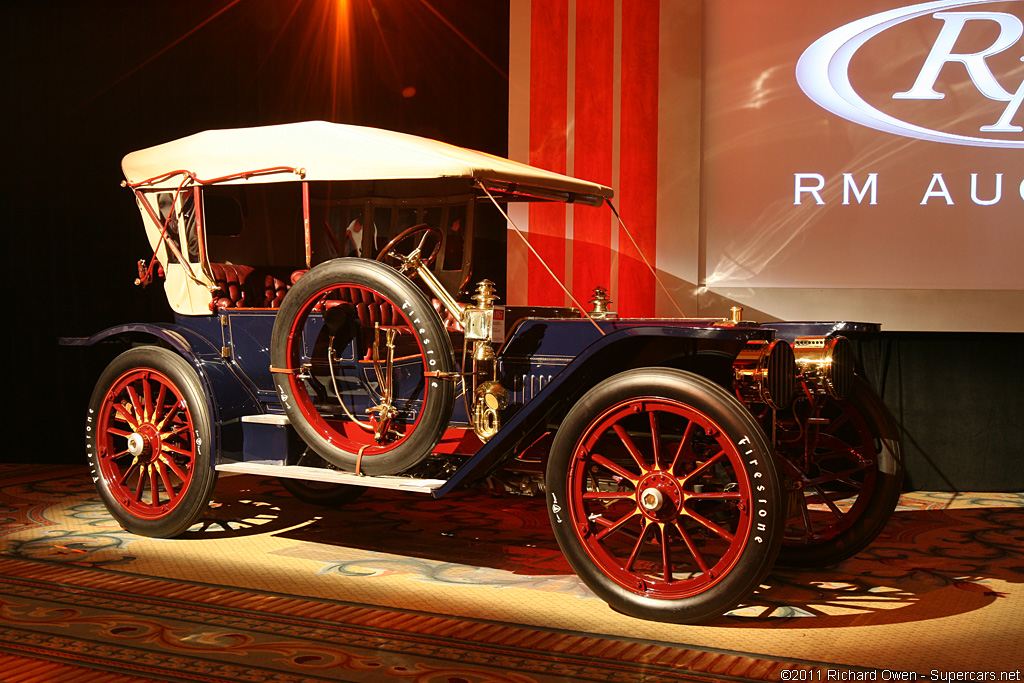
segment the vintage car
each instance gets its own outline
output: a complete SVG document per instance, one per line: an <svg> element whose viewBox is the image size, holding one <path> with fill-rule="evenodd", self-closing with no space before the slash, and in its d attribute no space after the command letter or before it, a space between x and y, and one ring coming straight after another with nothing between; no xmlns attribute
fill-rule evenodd
<svg viewBox="0 0 1024 683"><path fill-rule="evenodd" d="M791 565L816 566L838 562L860 551L882 530L898 499L903 475L899 432L883 403L855 371L852 337L874 334L878 325L847 322L748 322L737 309L721 319L628 319L610 312L607 292L597 282L592 308L500 305L506 274L506 240L521 234L506 210L514 202L569 202L605 212L614 192L606 187L443 143L399 133L323 122L209 131L126 155L122 168L142 215L153 256L139 262L139 285L161 278L176 320L170 324L130 323L64 342L75 346L117 341L125 348L100 376L88 408L85 440L93 477L107 509L127 531L147 536L176 537L204 517L219 471L275 476L301 501L341 506L373 487L441 497L462 487L483 486L508 494L544 496L554 534L571 567L596 594L622 613L648 619L691 624L723 614L750 597L777 560Z"/></svg>

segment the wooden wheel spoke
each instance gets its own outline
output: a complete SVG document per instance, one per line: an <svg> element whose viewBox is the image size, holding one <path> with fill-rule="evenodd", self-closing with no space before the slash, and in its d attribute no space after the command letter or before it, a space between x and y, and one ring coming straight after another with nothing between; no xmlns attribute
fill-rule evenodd
<svg viewBox="0 0 1024 683"><path fill-rule="evenodd" d="M167 391L167 387L165 384L161 383L153 413L151 419L154 423L158 423L161 419L163 413L165 400Z"/></svg>
<svg viewBox="0 0 1024 683"><path fill-rule="evenodd" d="M621 477L631 482L635 485L639 480L639 476L627 470L603 456L598 454L594 454L589 458L592 463L604 468Z"/></svg>
<svg viewBox="0 0 1024 683"><path fill-rule="evenodd" d="M651 469L643 457L636 445L623 427L619 424L615 424L612 428L622 442L641 471L645 472Z"/></svg>
<svg viewBox="0 0 1024 683"><path fill-rule="evenodd" d="M688 550L696 562L702 573L709 573L709 567L703 555L696 546L689 534L681 523L677 521L675 527L680 534Z"/></svg>
<svg viewBox="0 0 1024 683"><path fill-rule="evenodd" d="M112 406L115 412L116 416L120 417L122 421L126 422L134 431L139 427L139 422L135 417L130 414L124 406L119 403L114 403Z"/></svg>
<svg viewBox="0 0 1024 683"><path fill-rule="evenodd" d="M830 436L834 435L836 431L849 421L849 414L844 410L838 417L830 421L826 428L822 431Z"/></svg>
<svg viewBox="0 0 1024 683"><path fill-rule="evenodd" d="M176 436L189 429L187 424L183 424L176 427L167 432L161 434L161 439L168 439Z"/></svg>
<svg viewBox="0 0 1024 683"><path fill-rule="evenodd" d="M584 500L617 500L624 499L635 500L636 495L636 491L598 491L596 492L585 492L582 496Z"/></svg>
<svg viewBox="0 0 1024 683"><path fill-rule="evenodd" d="M130 436L133 432L117 429L113 427L108 427L106 431L110 434L126 438Z"/></svg>
<svg viewBox="0 0 1024 683"><path fill-rule="evenodd" d="M143 421L152 421L152 417L154 410L152 391L151 383L148 378L142 380L143 396Z"/></svg>
<svg viewBox="0 0 1024 683"><path fill-rule="evenodd" d="M874 455L866 458L860 451L855 448L847 448L835 454L837 456L846 456L852 462L857 464L851 467L847 472L854 472L870 468L875 465Z"/></svg>
<svg viewBox="0 0 1024 683"><path fill-rule="evenodd" d="M145 466L140 464L138 478L134 494L136 502L141 502L144 491L145 482L148 472L148 468Z"/></svg>
<svg viewBox="0 0 1024 683"><path fill-rule="evenodd" d="M683 436L678 447L669 471L674 473L682 460L684 452L688 452L694 431L695 423L690 421L685 428Z"/></svg>
<svg viewBox="0 0 1024 683"><path fill-rule="evenodd" d="M165 425L171 422L181 408L181 401L177 400L174 404L171 405L166 414L157 426L162 431Z"/></svg>
<svg viewBox="0 0 1024 683"><path fill-rule="evenodd" d="M664 570L664 579L666 583L671 583L673 580L670 546L668 536L668 526L664 524L658 524L661 533L662 555L662 559Z"/></svg>
<svg viewBox="0 0 1024 683"><path fill-rule="evenodd" d="M837 472L833 472L821 469L819 465L819 469L823 474L823 476L805 479L806 483L813 485L818 485L831 482L837 482L846 484L854 487L858 489L862 488L863 484L852 478L852 474L863 470L866 467L857 467Z"/></svg>
<svg viewBox="0 0 1024 683"><path fill-rule="evenodd" d="M151 491L151 504L155 506L159 505L159 483L157 479L156 465L151 463L148 467L149 476Z"/></svg>
<svg viewBox="0 0 1024 683"><path fill-rule="evenodd" d="M162 445L162 450L166 452L174 453L191 458L195 457L193 451L184 449L165 442Z"/></svg>
<svg viewBox="0 0 1024 683"><path fill-rule="evenodd" d="M177 494L171 482L164 462L158 462L155 466L160 474L160 478L167 493L170 502L173 502L177 498ZM154 504L157 504L155 500L156 496L154 494Z"/></svg>
<svg viewBox="0 0 1024 683"><path fill-rule="evenodd" d="M745 496L740 492L710 492L706 493L699 493L689 494L688 498L692 500L741 500Z"/></svg>
<svg viewBox="0 0 1024 683"><path fill-rule="evenodd" d="M826 506L830 509L837 519L840 519L845 515L835 504L823 489L818 485L814 483L813 487L820 497Z"/></svg>
<svg viewBox="0 0 1024 683"><path fill-rule="evenodd" d="M125 470L121 478L118 483L120 487L127 487L127 483L129 479L134 472L139 469L140 463L136 460ZM141 471L140 476L141 478Z"/></svg>
<svg viewBox="0 0 1024 683"><path fill-rule="evenodd" d="M822 435L817 442L817 447L821 449L825 452L813 453L811 456L814 461L821 461L839 457L848 459L866 466L872 462L871 457L865 457L859 450L862 446L850 444L835 436L829 435Z"/></svg>
<svg viewBox="0 0 1024 683"><path fill-rule="evenodd" d="M842 474L836 476L835 481L845 484L854 488L859 492L863 487L863 482L858 481L849 476Z"/></svg>
<svg viewBox="0 0 1024 683"><path fill-rule="evenodd" d="M652 525L645 523L644 527L625 565L625 569L628 571L632 571L636 560L640 552Z"/></svg>
<svg viewBox="0 0 1024 683"><path fill-rule="evenodd" d="M726 457L726 454L724 450L720 450L717 454L707 460L701 465L681 479L680 483L684 486L692 479L694 479L700 476L705 472L716 464L720 460Z"/></svg>
<svg viewBox="0 0 1024 683"><path fill-rule="evenodd" d="M734 539L734 535L705 517L689 509L685 509L684 513L705 528L731 543Z"/></svg>
<svg viewBox="0 0 1024 683"><path fill-rule="evenodd" d="M180 468L175 461L169 458L162 458L161 459L162 464L166 465L182 482L188 481L187 473Z"/></svg>
<svg viewBox="0 0 1024 683"><path fill-rule="evenodd" d="M801 497L800 510L802 522L806 532L809 534L813 533L813 530L806 498L801 491L800 495Z"/></svg>
<svg viewBox="0 0 1024 683"><path fill-rule="evenodd" d="M663 469L663 451L660 432L660 427L656 411L650 409L648 412L650 423L652 441L653 457L654 465L655 469Z"/></svg>
<svg viewBox="0 0 1024 683"><path fill-rule="evenodd" d="M126 388L126 392L128 395L135 414L141 423L144 419L144 410L141 404L141 401L134 387L129 384ZM145 379L142 383L146 384Z"/></svg>
<svg viewBox="0 0 1024 683"><path fill-rule="evenodd" d="M594 520L601 525L607 525L605 529L595 535L595 540L600 541L619 530L628 522L641 514L635 510L633 510L614 522L611 522L603 517L599 517Z"/></svg>

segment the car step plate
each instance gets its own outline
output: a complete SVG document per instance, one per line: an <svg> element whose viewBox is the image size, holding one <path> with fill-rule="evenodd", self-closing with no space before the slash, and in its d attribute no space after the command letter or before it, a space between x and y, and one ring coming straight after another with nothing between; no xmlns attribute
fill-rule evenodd
<svg viewBox="0 0 1024 683"><path fill-rule="evenodd" d="M233 462L216 465L216 471L227 473L236 473L299 479L362 486L370 488L381 488L425 493L429 493L445 484L447 480L435 479L420 479L408 477L388 476L361 476L353 473L327 469L292 465L280 465L246 462Z"/></svg>

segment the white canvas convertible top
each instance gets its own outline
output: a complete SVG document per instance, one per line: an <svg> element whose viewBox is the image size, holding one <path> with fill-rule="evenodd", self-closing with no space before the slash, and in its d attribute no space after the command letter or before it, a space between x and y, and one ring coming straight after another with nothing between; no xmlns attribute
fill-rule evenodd
<svg viewBox="0 0 1024 683"><path fill-rule="evenodd" d="M564 199L597 205L614 194L608 187L535 168L526 164L412 135L372 128L316 121L271 126L207 131L128 154L121 165L130 186L153 179L147 188L174 188L182 182L182 175L166 176L177 171L191 172L200 181L232 177L218 182L237 183L252 182L237 175L277 167L304 169L304 179L309 181L417 179L453 177L516 184L525 195L536 189L542 196L568 194ZM302 179L296 173L280 172L254 177L257 182L293 182Z"/></svg>

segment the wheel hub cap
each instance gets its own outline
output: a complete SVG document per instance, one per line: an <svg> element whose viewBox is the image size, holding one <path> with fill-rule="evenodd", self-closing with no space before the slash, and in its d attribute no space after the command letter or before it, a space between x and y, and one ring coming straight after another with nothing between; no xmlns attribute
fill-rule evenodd
<svg viewBox="0 0 1024 683"><path fill-rule="evenodd" d="M641 493L640 500L642 506L649 512L654 512L660 509L664 502L664 496L661 491L655 488L648 488Z"/></svg>
<svg viewBox="0 0 1024 683"><path fill-rule="evenodd" d="M145 424L142 429L129 435L127 439L127 447L128 451L133 457L138 458L145 459L152 455L156 448L154 441L159 441L159 436L154 433L147 433L154 430L145 429Z"/></svg>
<svg viewBox="0 0 1024 683"><path fill-rule="evenodd" d="M128 451L134 456L138 457L143 454L146 443L144 438L139 433L133 433L128 438Z"/></svg>
<svg viewBox="0 0 1024 683"><path fill-rule="evenodd" d="M649 518L655 521L667 521L677 517L682 506L683 494L675 477L667 473L658 471L651 474L639 481L637 501L639 511Z"/></svg>

